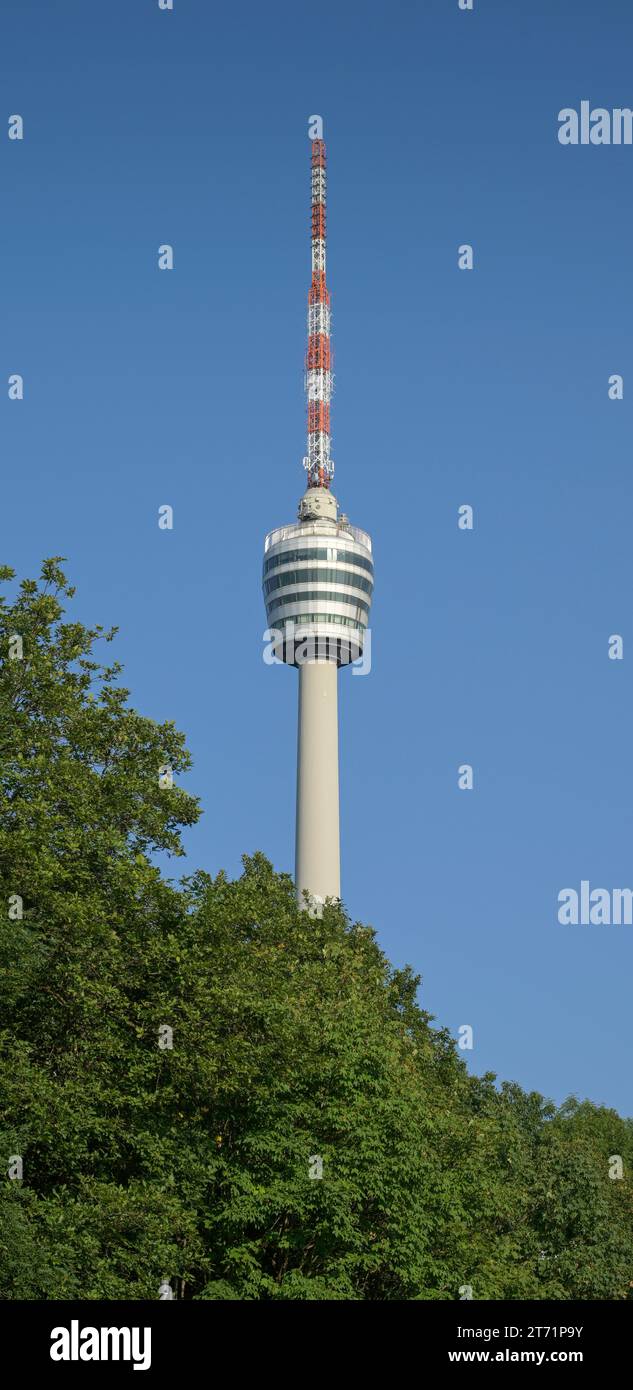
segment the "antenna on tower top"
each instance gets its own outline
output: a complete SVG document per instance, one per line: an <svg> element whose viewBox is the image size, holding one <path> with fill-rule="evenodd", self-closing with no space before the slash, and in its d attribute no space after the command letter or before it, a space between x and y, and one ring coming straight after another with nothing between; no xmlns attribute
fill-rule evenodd
<svg viewBox="0 0 633 1390"><path fill-rule="evenodd" d="M305 362L305 386L308 403L308 453L304 461L308 476L308 488L329 488L334 472L334 464L330 457L330 402L333 386L331 367L330 321L330 296L326 283L326 149L323 139L313 139L311 147L311 250L312 276L308 299L308 344Z"/></svg>

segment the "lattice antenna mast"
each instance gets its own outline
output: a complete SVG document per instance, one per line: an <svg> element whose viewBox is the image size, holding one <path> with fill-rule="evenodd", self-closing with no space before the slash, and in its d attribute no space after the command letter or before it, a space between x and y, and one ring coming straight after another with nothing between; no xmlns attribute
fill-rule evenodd
<svg viewBox="0 0 633 1390"><path fill-rule="evenodd" d="M323 139L314 139L312 143L311 220L311 243L312 277L308 300L308 346L305 362L305 385L308 402L308 453L304 461L308 476L308 488L329 488L334 472L334 464L330 457L330 402L333 386L331 366L330 319L330 295L326 285L326 151Z"/></svg>

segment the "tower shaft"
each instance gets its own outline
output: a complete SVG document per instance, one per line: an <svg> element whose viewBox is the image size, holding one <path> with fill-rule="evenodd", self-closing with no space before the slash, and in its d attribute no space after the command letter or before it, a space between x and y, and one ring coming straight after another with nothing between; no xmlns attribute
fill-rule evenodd
<svg viewBox="0 0 633 1390"><path fill-rule="evenodd" d="M340 898L339 791L338 752L337 660L313 660L299 666L299 690L295 885L300 906L305 906L303 894L307 891L317 911L327 897Z"/></svg>

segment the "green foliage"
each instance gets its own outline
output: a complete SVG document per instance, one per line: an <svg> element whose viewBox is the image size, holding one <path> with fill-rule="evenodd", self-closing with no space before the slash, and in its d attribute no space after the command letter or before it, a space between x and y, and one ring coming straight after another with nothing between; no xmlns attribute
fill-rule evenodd
<svg viewBox="0 0 633 1390"><path fill-rule="evenodd" d="M255 853L237 882L199 872L176 887L161 876L151 857L159 849L181 854L180 829L198 819L198 802L176 786L159 786L159 767L169 763L176 776L190 766L183 738L170 723L158 725L129 709L118 665L100 666L93 649L114 634L63 621L63 603L73 596L57 560L50 560L38 582L24 581L13 605L0 605L0 969L0 1167L6 1174L11 1155L22 1155L24 1179L0 1182L0 1298L156 1298L164 1278L183 1298L335 1300L455 1299L468 1283L476 1299L623 1299L630 1295L633 1259L633 1125L608 1110L571 1101L558 1111L535 1093L469 1076L451 1038L417 1005L417 977L391 967L370 928L353 922L335 905L316 921L297 911L291 880ZM610 1155L623 1157L624 1181L609 1178ZM8 658L11 636L22 636L23 658ZM160 1047L163 1027L173 1028L173 1047ZM9 914L14 894L23 900L23 917ZM309 1176L319 1157L323 1177Z"/></svg>

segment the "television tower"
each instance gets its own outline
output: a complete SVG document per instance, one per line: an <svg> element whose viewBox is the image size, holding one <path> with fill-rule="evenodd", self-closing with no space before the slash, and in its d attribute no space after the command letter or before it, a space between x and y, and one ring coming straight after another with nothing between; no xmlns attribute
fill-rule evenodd
<svg viewBox="0 0 633 1390"><path fill-rule="evenodd" d="M308 452L303 461L307 474L307 488L299 504L298 522L277 528L266 536L263 572L263 587L272 653L277 659L298 667L299 686L295 882L299 905L319 914L326 898L340 898L340 862L337 687L338 669L362 656L373 588L372 543L368 534L349 524L330 489L335 467L330 455L330 402L333 386L330 332L330 296L326 283L326 153L323 139L312 140L311 243L312 278L308 297L308 341L305 365Z"/></svg>

